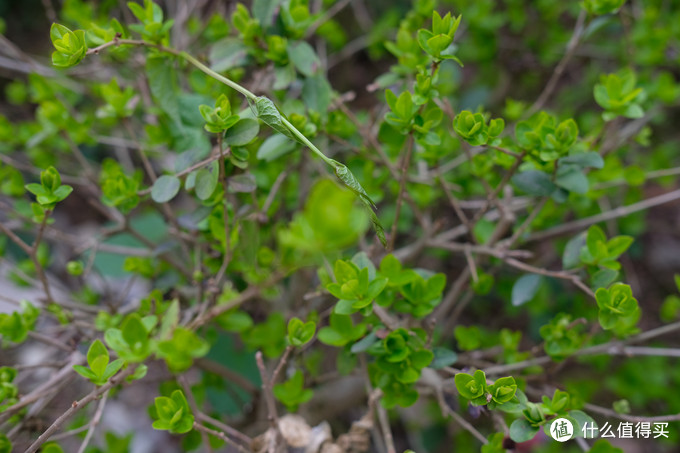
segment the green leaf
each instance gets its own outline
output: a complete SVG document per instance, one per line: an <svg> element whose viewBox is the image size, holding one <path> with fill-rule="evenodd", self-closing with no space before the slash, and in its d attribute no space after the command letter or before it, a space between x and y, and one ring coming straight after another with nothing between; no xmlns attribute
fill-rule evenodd
<svg viewBox="0 0 680 453"><path fill-rule="evenodd" d="M369 215L371 222L382 245L386 248L387 244L383 227L374 211L375 205L359 182L349 169L344 165L334 160L336 176L351 190L358 196L364 205Z"/></svg>
<svg viewBox="0 0 680 453"><path fill-rule="evenodd" d="M549 196L555 191L557 187L550 179L549 175L541 171L533 170L529 170L517 174L512 177L513 183L522 191L531 195L540 196Z"/></svg>
<svg viewBox="0 0 680 453"><path fill-rule="evenodd" d="M494 402L499 405L510 402L514 397L517 390L517 386L514 377L503 377L496 380L493 385L488 388Z"/></svg>
<svg viewBox="0 0 680 453"><path fill-rule="evenodd" d="M151 56L147 58L146 67L146 74L149 81L149 88L155 100L161 108L170 118L173 122L175 127L183 129L180 114L178 95L180 91L177 79L177 72L169 62L169 59L161 56Z"/></svg>
<svg viewBox="0 0 680 453"><path fill-rule="evenodd" d="M87 357L87 361L89 365L98 357L102 356L106 357L108 362L109 355L108 351L102 342L97 338L91 345L88 350Z"/></svg>
<svg viewBox="0 0 680 453"><path fill-rule="evenodd" d="M120 358L115 360L107 365L103 374L102 377L103 380L106 381L112 377L122 368L126 361Z"/></svg>
<svg viewBox="0 0 680 453"><path fill-rule="evenodd" d="M171 336L173 331L179 322L179 311L180 311L178 299L173 299L171 303L168 305L162 318L158 336L161 339L166 339Z"/></svg>
<svg viewBox="0 0 680 453"><path fill-rule="evenodd" d="M282 120L282 115L272 101L266 97L261 96L256 98L255 105L255 112L258 118L266 124L278 132L296 141L299 141L285 125Z"/></svg>
<svg viewBox="0 0 680 453"><path fill-rule="evenodd" d="M253 326L253 321L250 315L246 312L236 310L238 311L229 311L216 318L216 320L223 329L229 332L243 332Z"/></svg>
<svg viewBox="0 0 680 453"><path fill-rule="evenodd" d="M88 368L81 365L73 365L73 369L79 374L85 378L89 380L94 380L98 378L97 374L96 374L91 370Z"/></svg>
<svg viewBox="0 0 680 453"><path fill-rule="evenodd" d="M224 72L237 67L243 66L247 61L247 53L248 49L239 38L231 37L226 37L215 43L210 49L208 57L211 69L217 72Z"/></svg>
<svg viewBox="0 0 680 453"><path fill-rule="evenodd" d="M450 366L456 363L458 356L455 352L449 349L441 347L435 347L432 351L434 354L434 358L430 366L431 368L435 369L439 369Z"/></svg>
<svg viewBox="0 0 680 453"><path fill-rule="evenodd" d="M158 345L158 356L164 359L168 365L169 369L174 372L181 372L191 367L194 358L198 358L207 354L210 349L210 345L206 341L191 330L181 327L177 327L174 331L171 339L159 342Z"/></svg>
<svg viewBox="0 0 680 453"><path fill-rule="evenodd" d="M540 286L541 280L541 276L537 274L526 274L518 279L513 286L512 291L512 302L513 306L519 306L533 299Z"/></svg>
<svg viewBox="0 0 680 453"><path fill-rule="evenodd" d="M64 450L55 442L49 442L45 444L44 444L41 449L41 453L64 453Z"/></svg>
<svg viewBox="0 0 680 453"><path fill-rule="evenodd" d="M195 187L196 196L202 200L206 200L210 198L215 191L219 181L219 168L220 162L213 161L208 168L201 169L196 172Z"/></svg>
<svg viewBox="0 0 680 453"><path fill-rule="evenodd" d="M592 277L592 285L591 285L593 289L604 288L608 287L612 282L614 282L618 275L618 271L611 269L605 268L597 271Z"/></svg>
<svg viewBox="0 0 680 453"><path fill-rule="evenodd" d="M607 239L603 231L600 227L596 225L592 225L587 231L586 242L587 248L593 257L598 257L598 253L600 249L599 244L606 244Z"/></svg>
<svg viewBox="0 0 680 453"><path fill-rule="evenodd" d="M375 205L359 182L353 174L344 164L334 161L336 174L336 175L340 181L357 195L371 208L375 208Z"/></svg>
<svg viewBox="0 0 680 453"><path fill-rule="evenodd" d="M105 368L109 361L109 355L108 351L102 342L97 338L92 344L88 350L87 356L87 360L88 364L94 373L98 376L102 376Z"/></svg>
<svg viewBox="0 0 680 453"><path fill-rule="evenodd" d="M338 347L341 347L348 343L348 339L340 332L332 328L328 327L324 327L319 330L317 337L319 341L325 344ZM337 316L346 316L344 315L339 315L333 312L332 315Z"/></svg>
<svg viewBox="0 0 680 453"><path fill-rule="evenodd" d="M572 166L560 166L558 169L555 184L569 191L581 194L587 193L589 189L588 179L580 168Z"/></svg>
<svg viewBox="0 0 680 453"><path fill-rule="evenodd" d="M367 336L353 344L350 350L353 354L357 354L365 351L369 349L374 344L379 341L377 336L374 332L370 332ZM351 323L351 318L347 317L349 318Z"/></svg>
<svg viewBox="0 0 680 453"><path fill-rule="evenodd" d="M607 248L610 258L617 258L627 250L631 246L634 241L634 238L630 236L617 236L607 241Z"/></svg>
<svg viewBox="0 0 680 453"><path fill-rule="evenodd" d="M161 175L154 183L152 187L151 194L152 199L158 203L164 203L173 199L177 194L181 186L181 181L176 177L172 175Z"/></svg>
<svg viewBox="0 0 680 453"><path fill-rule="evenodd" d="M505 435L502 431L497 433L494 433L487 437L488 441L485 445L482 445L481 449L481 453L506 453L506 449L504 447L504 443Z"/></svg>
<svg viewBox="0 0 680 453"><path fill-rule="evenodd" d="M127 348L127 344L124 339L122 333L121 329L110 328L106 330L104 337L106 344L120 355L122 351L123 351Z"/></svg>
<svg viewBox="0 0 680 453"><path fill-rule="evenodd" d="M362 251L357 253L352 257L351 262L355 264L359 270L366 268L368 271L368 276L369 280L373 281L376 276L376 270L374 265L370 258L366 253Z"/></svg>
<svg viewBox="0 0 680 453"><path fill-rule="evenodd" d="M454 377L455 386L460 395L469 400L476 405L486 404L487 400L485 396L487 392L487 386L485 373L480 370L476 370L473 376L466 373L457 373Z"/></svg>
<svg viewBox="0 0 680 453"><path fill-rule="evenodd" d="M630 286L622 283L615 283L609 289L601 288L594 292L599 310L598 317L602 329L609 330L613 330L617 333L622 334L627 333L638 322L640 315L640 311L637 300L633 296Z"/></svg>
<svg viewBox="0 0 680 453"><path fill-rule="evenodd" d="M283 2L283 0L254 0L252 6L252 11L254 18L258 20L263 27L271 26L278 9Z"/></svg>
<svg viewBox="0 0 680 453"><path fill-rule="evenodd" d="M57 23L53 23L50 29L50 37L52 42L54 42L63 39L67 35L72 32L68 27L62 25Z"/></svg>
<svg viewBox="0 0 680 453"><path fill-rule="evenodd" d="M173 433L182 434L191 430L193 426L194 417L191 413L187 400L181 390L174 390L170 397L161 396L155 398L154 404L158 418L152 425L156 429L168 430Z"/></svg>
<svg viewBox="0 0 680 453"><path fill-rule="evenodd" d="M227 145L234 146L244 146L253 141L257 136L259 132L259 124L256 120L248 118L244 118L239 120L236 124L227 130L224 137L224 141Z"/></svg>
<svg viewBox="0 0 680 453"><path fill-rule="evenodd" d="M301 371L299 369L287 382L274 385L273 389L274 396L285 405L291 411L296 411L299 405L308 401L312 398L313 394L311 390L304 389L304 377Z"/></svg>
<svg viewBox="0 0 680 453"><path fill-rule="evenodd" d="M593 438L597 437L598 430L596 430L590 434L588 432L586 436L584 436L583 429L578 429L578 427L583 427L585 426L598 428L597 422L591 417L584 412L579 410L572 410L567 413L569 417L576 421L575 425L576 429L574 431L574 437L580 437Z"/></svg>
<svg viewBox="0 0 680 453"><path fill-rule="evenodd" d="M488 132L489 137L496 137L500 135L503 131L505 127L505 123L504 119L500 118L492 119L489 121Z"/></svg>
<svg viewBox="0 0 680 453"><path fill-rule="evenodd" d="M141 365L138 365L133 374L128 377L126 381L130 382L144 378L146 376L148 369L147 365L143 364L139 364ZM114 362L111 363L115 363L115 360Z"/></svg>
<svg viewBox="0 0 680 453"><path fill-rule="evenodd" d="M583 247L586 243L586 233L582 233L569 240L565 247L562 260L564 269L570 269L576 267L580 264L580 252Z"/></svg>
<svg viewBox="0 0 680 453"><path fill-rule="evenodd" d="M257 158L269 162L278 158L286 154L295 149L296 143L284 135L278 134L274 134L266 139L259 148L256 155Z"/></svg>
<svg viewBox="0 0 680 453"><path fill-rule="evenodd" d="M531 424L528 420L524 419L517 419L511 424L509 432L510 438L514 441L519 443L528 441L534 438L538 432L540 428Z"/></svg>
<svg viewBox="0 0 680 453"><path fill-rule="evenodd" d="M325 118L331 103L331 99L332 89L326 77L323 73L319 72L304 81L302 89L302 100L307 108L321 114Z"/></svg>
<svg viewBox="0 0 680 453"><path fill-rule="evenodd" d="M321 66L321 62L312 47L307 42L301 41L288 44L288 55L290 60L299 72L308 77L312 76L318 71Z"/></svg>
<svg viewBox="0 0 680 453"><path fill-rule="evenodd" d="M560 158L558 161L560 165L568 164L577 166L583 168L590 167L600 169L604 167L604 161L600 154L596 152L586 152L584 153L574 154L566 157Z"/></svg>
<svg viewBox="0 0 680 453"><path fill-rule="evenodd" d="M123 338L128 345L133 346L139 343L145 343L148 339L148 331L138 314L134 313L127 316L121 326L121 330Z"/></svg>
<svg viewBox="0 0 680 453"><path fill-rule="evenodd" d="M295 317L289 321L287 338L290 345L297 346L302 346L310 341L313 337L316 330L316 325L313 321L305 322Z"/></svg>

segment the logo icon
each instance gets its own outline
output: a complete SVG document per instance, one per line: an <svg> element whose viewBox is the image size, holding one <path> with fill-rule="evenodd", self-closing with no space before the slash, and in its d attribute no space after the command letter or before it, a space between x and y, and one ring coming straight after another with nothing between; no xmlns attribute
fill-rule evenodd
<svg viewBox="0 0 680 453"><path fill-rule="evenodd" d="M553 421L550 427L550 434L553 439L559 442L564 442L571 439L574 431L572 423L568 419L562 418L558 418Z"/></svg>

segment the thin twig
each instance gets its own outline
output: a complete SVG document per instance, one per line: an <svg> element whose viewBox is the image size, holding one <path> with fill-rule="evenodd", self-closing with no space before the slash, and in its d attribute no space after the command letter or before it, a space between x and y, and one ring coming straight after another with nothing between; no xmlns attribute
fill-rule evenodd
<svg viewBox="0 0 680 453"><path fill-rule="evenodd" d="M582 356L602 354L616 354L623 347L630 344L639 343L670 333L680 330L680 321L669 324L641 333L624 340L616 340L582 349L575 352L572 356ZM543 356L509 364L491 366L483 370L488 374L503 374L511 371L518 370L537 365L543 365L552 361L551 356Z"/></svg>
<svg viewBox="0 0 680 453"><path fill-rule="evenodd" d="M229 382L237 385L251 394L255 394L259 391L258 387L249 380L238 373L217 362L204 358L198 358L194 363L200 368L205 371L216 374L223 377Z"/></svg>
<svg viewBox="0 0 680 453"><path fill-rule="evenodd" d="M603 407L588 403L584 403L584 408L588 410L605 416L636 423L643 422L663 422L680 421L680 413L667 415L655 416L639 416L624 414Z"/></svg>
<svg viewBox="0 0 680 453"><path fill-rule="evenodd" d="M567 45L567 50L558 64L544 89L534 104L526 112L525 116L529 116L541 109L552 94L567 65L574 54L584 30L584 26L587 15L585 9L582 9L577 19L573 33Z"/></svg>
<svg viewBox="0 0 680 453"><path fill-rule="evenodd" d="M548 238L584 228L597 223L620 217L625 217L636 212L644 210L680 199L680 189L678 189L658 196L652 197L630 205L619 207L603 213L569 222L543 231L537 232L529 236L525 242L529 242L540 241Z"/></svg>
<svg viewBox="0 0 680 453"><path fill-rule="evenodd" d="M0 416L0 424L6 422L14 413L38 400L46 395L59 390L58 384L63 381L67 381L67 377L74 373L73 369L73 365L84 363L86 357L78 351L74 351L67 360L66 364L48 380L33 390L11 406L4 409Z"/></svg>
<svg viewBox="0 0 680 453"><path fill-rule="evenodd" d="M180 375L177 379L186 397L188 403L193 414L196 415L201 412L197 404L190 386L185 375ZM203 444L207 446L212 450L210 446L209 440L207 434L203 431L200 432Z"/></svg>
<svg viewBox="0 0 680 453"><path fill-rule="evenodd" d="M436 176L445 194L448 199L461 223L467 227L468 231L472 231L472 229L469 220L463 211L460 203L458 199L452 194L447 182L441 175L438 171Z"/></svg>
<svg viewBox="0 0 680 453"><path fill-rule="evenodd" d="M452 417L460 426L466 430L476 438L483 444L487 444L488 440L471 424L466 420L459 414L453 410L449 406L444 398L443 392L439 389L435 389L435 391L439 404L444 416L448 415Z"/></svg>
<svg viewBox="0 0 680 453"><path fill-rule="evenodd" d="M394 443L394 439L392 434L388 417L386 409L380 404L376 405L378 417L386 447L387 453L396 453L396 448Z"/></svg>
<svg viewBox="0 0 680 453"><path fill-rule="evenodd" d="M264 203L262 207L261 212L264 216L267 216L267 213L273 202L275 197L288 174L288 172L284 170L279 174L274 182Z"/></svg>
<svg viewBox="0 0 680 453"><path fill-rule="evenodd" d="M34 339L46 344L57 348L70 353L74 351L74 347L70 347L62 342L58 340L47 335L44 335L36 331L28 331L28 336Z"/></svg>
<svg viewBox="0 0 680 453"><path fill-rule="evenodd" d="M119 384L124 379L134 371L135 367L130 367L118 375L102 386L97 388L81 399L73 402L69 408L50 425L28 448L25 453L35 453L61 426L68 419L79 410L92 401L98 398L110 389Z"/></svg>
<svg viewBox="0 0 680 453"><path fill-rule="evenodd" d="M272 387L277 382L278 378L286 364L290 355L295 347L288 345L285 350L283 356L282 356L272 374L271 383Z"/></svg>
<svg viewBox="0 0 680 453"><path fill-rule="evenodd" d="M249 453L250 451L232 440L223 432L214 430L204 426L194 421L193 428L199 431L203 434L208 434L218 438L225 442L227 444L232 446L242 453Z"/></svg>
<svg viewBox="0 0 680 453"><path fill-rule="evenodd" d="M551 271L533 266L522 262L512 258L503 258L504 262L518 269L528 272L561 279L569 280L586 294L595 299L595 293L587 285L586 286L578 275L562 271Z"/></svg>
<svg viewBox="0 0 680 453"><path fill-rule="evenodd" d="M308 27L305 33L304 38L306 39L312 36L316 30L348 5L353 1L351 0L340 0L327 9L323 14Z"/></svg>
<svg viewBox="0 0 680 453"><path fill-rule="evenodd" d="M32 248L18 236L9 228L0 222L0 230L8 237L18 246L30 257L32 253Z"/></svg>
<svg viewBox="0 0 680 453"><path fill-rule="evenodd" d="M271 384L264 364L262 352L258 351L256 354L256 361L262 382L262 389L268 413L268 418L271 428L275 435L275 442L278 444L282 437L279 425L279 420ZM268 449L269 453L275 453L275 444L270 444Z"/></svg>
<svg viewBox="0 0 680 453"><path fill-rule="evenodd" d="M232 437L237 438L241 441L246 445L250 445L252 442L252 438L241 432L212 417L211 417L204 413L199 411L196 415L196 418L202 421L213 425Z"/></svg>
<svg viewBox="0 0 680 453"><path fill-rule="evenodd" d="M394 248L397 232L398 223L401 209L404 197L407 175L408 169L410 166L412 150L414 145L413 135L409 133L407 140L406 153L401 162L401 173L399 185L399 190L395 210L395 216L389 239L387 250L391 252Z"/></svg>
<svg viewBox="0 0 680 453"><path fill-rule="evenodd" d="M81 444L78 453L84 453L84 452L92 438L93 435L96 428L99 423L103 413L103 410L106 404L109 392L108 389L103 395L101 400L92 419L89 424L89 428L85 438Z"/></svg>

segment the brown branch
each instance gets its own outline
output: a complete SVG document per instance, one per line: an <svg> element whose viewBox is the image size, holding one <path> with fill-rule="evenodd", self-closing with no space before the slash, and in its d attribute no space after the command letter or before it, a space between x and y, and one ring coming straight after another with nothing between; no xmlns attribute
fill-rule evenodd
<svg viewBox="0 0 680 453"><path fill-rule="evenodd" d="M581 11L577 19L573 33L567 45L567 50L558 64L544 89L534 104L528 110L524 116L530 116L542 108L552 94L567 65L575 52L584 30L585 21L587 14L584 8Z"/></svg>
<svg viewBox="0 0 680 453"><path fill-rule="evenodd" d="M228 381L237 385L251 394L255 394L259 391L258 387L249 380L238 373L217 362L203 358L199 358L193 362L200 368L205 371L216 374L223 377Z"/></svg>
<svg viewBox="0 0 680 453"><path fill-rule="evenodd" d="M444 397L442 389L434 389L437 400L444 417L449 416L464 429L466 430L476 438L483 444L487 444L488 440L471 424L449 406Z"/></svg>
<svg viewBox="0 0 680 453"><path fill-rule="evenodd" d="M652 197L630 205L622 206L606 212L570 222L542 231L530 235L525 242L539 241L573 231L588 227L593 224L621 217L625 217L639 211L644 210L680 199L680 189L678 189L658 196Z"/></svg>
<svg viewBox="0 0 680 453"><path fill-rule="evenodd" d="M288 360L288 359L294 348L293 346L289 345L285 349L284 353L272 374L271 383L272 387L276 382L284 367Z"/></svg>
<svg viewBox="0 0 680 453"><path fill-rule="evenodd" d="M250 445L252 442L252 438L241 432L212 417L211 417L204 413L199 411L196 415L196 418L206 423L213 425L232 437L237 438L247 445Z"/></svg>
<svg viewBox="0 0 680 453"><path fill-rule="evenodd" d="M121 381L133 372L135 368L131 366L126 370L116 376L102 386L97 388L81 399L73 402L69 408L60 416L39 436L37 440L33 442L24 453L34 453L60 428L62 424L78 411L92 401L98 398L110 389L121 383Z"/></svg>
<svg viewBox="0 0 680 453"><path fill-rule="evenodd" d="M609 417L635 423L642 422L663 422L680 421L680 413L660 416L638 416L619 413L613 410L609 409L589 403L585 403L584 408L590 411Z"/></svg>
<svg viewBox="0 0 680 453"><path fill-rule="evenodd" d="M65 365L47 381L33 390L29 394L25 395L13 405L6 408L0 415L0 424L4 423L10 418L12 414L34 402L46 395L59 390L58 383L66 381L66 378L74 372L72 366L78 364L84 363L85 359L84 355L75 350L71 355Z"/></svg>
<svg viewBox="0 0 680 453"><path fill-rule="evenodd" d="M81 444L78 453L84 453L88 445L91 440L93 435L96 428L99 423L103 413L103 410L106 404L109 392L109 389L103 395L101 400L92 419L88 424L89 428L85 438Z"/></svg>
<svg viewBox="0 0 680 453"><path fill-rule="evenodd" d="M225 433L211 429L200 424L194 421L193 428L199 431L203 434L208 434L218 438L225 442L227 444L234 447L239 451L243 453L249 453L251 450L245 448L238 444L228 437Z"/></svg>
<svg viewBox="0 0 680 453"><path fill-rule="evenodd" d="M196 329L210 320L231 309L238 307L243 303L255 297L259 294L261 289L256 286L250 286L236 297L236 298L226 303L215 306L189 323L187 327L193 330Z"/></svg>
<svg viewBox="0 0 680 453"><path fill-rule="evenodd" d="M181 386L191 410L194 415L201 413L201 412L197 404L190 386L185 375L180 375L182 376L178 376L177 380ZM210 444L207 435L204 431L201 431L200 434L204 445L209 446Z"/></svg>
<svg viewBox="0 0 680 453"><path fill-rule="evenodd" d="M283 437L279 425L279 420L272 388L272 385L270 381L264 364L262 352L257 350L256 357L256 361L262 382L262 390L267 408L270 425L274 433L274 441L279 445ZM276 449L276 445L270 443L268 449L269 453L275 453Z"/></svg>
<svg viewBox="0 0 680 453"><path fill-rule="evenodd" d="M32 248L18 236L9 228L0 222L0 230L8 237L18 246L30 257L32 253Z"/></svg>
<svg viewBox="0 0 680 453"><path fill-rule="evenodd" d="M316 30L348 5L353 1L351 0L339 0L326 10L324 14L323 14L309 26L304 35L304 39L307 39L313 35Z"/></svg>
<svg viewBox="0 0 680 453"><path fill-rule="evenodd" d="M680 321L669 324L641 333L623 340L616 340L582 349L575 352L572 357L602 354L615 354L627 345L642 342L667 334L680 330ZM537 365L543 365L552 361L551 356L542 356L514 363L501 365L496 365L483 369L488 374L504 374L511 371L518 370Z"/></svg>
<svg viewBox="0 0 680 453"><path fill-rule="evenodd" d="M504 262L518 269L528 272L561 279L569 280L592 298L596 297L595 294L587 285L586 286L578 275L563 271L551 271L524 263L513 258L503 258Z"/></svg>

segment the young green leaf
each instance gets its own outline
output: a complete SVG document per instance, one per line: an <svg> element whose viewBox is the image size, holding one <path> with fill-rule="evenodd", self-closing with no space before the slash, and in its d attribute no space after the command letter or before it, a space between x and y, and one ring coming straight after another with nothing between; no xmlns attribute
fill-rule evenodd
<svg viewBox="0 0 680 453"><path fill-rule="evenodd" d="M243 118L227 130L224 136L224 143L230 146L244 146L253 141L257 137L259 130L259 124L256 120L248 118Z"/></svg>
<svg viewBox="0 0 680 453"><path fill-rule="evenodd" d="M151 194L152 199L158 203L165 203L173 199L179 191L182 182L176 177L172 175L161 175L154 183L152 187Z"/></svg>
<svg viewBox="0 0 680 453"><path fill-rule="evenodd" d="M541 276L536 274L526 274L518 279L513 286L512 291L512 303L515 307L521 305L533 299L540 286L541 280Z"/></svg>
<svg viewBox="0 0 680 453"><path fill-rule="evenodd" d="M295 317L288 322L288 334L287 339L289 344L293 346L302 346L312 340L316 330L316 325L313 321L305 322Z"/></svg>

